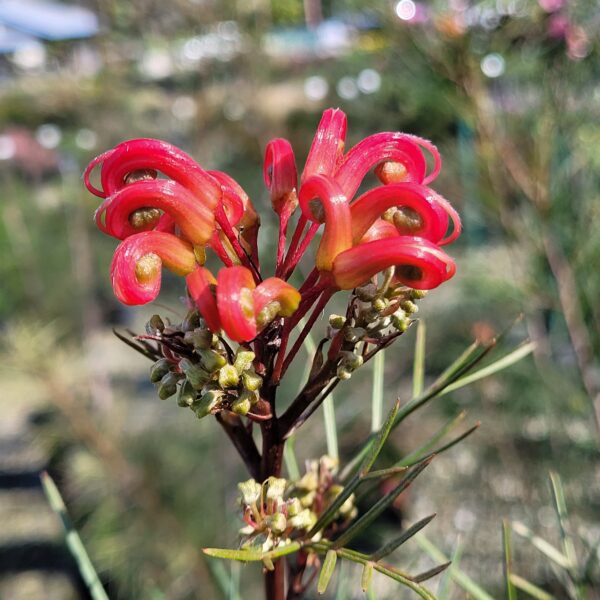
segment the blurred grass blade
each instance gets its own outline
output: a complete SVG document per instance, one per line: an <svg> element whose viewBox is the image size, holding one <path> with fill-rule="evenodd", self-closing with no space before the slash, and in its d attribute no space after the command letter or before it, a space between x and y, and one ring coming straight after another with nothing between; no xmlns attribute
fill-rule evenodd
<svg viewBox="0 0 600 600"><path fill-rule="evenodd" d="M560 529L563 551L568 560L573 570L577 568L577 558L574 544L570 532L570 527L567 509L562 482L559 476L556 472L549 472L553 501Z"/></svg>
<svg viewBox="0 0 600 600"><path fill-rule="evenodd" d="M418 397L422 392L424 388L425 362L426 326L424 320L419 320L417 327L413 368L413 388L412 393L413 397Z"/></svg>
<svg viewBox="0 0 600 600"><path fill-rule="evenodd" d="M494 598L484 590L467 575L462 571L457 568L451 568L450 575L457 584L475 600L494 600ZM421 531L414 537L421 548L434 560L440 562L448 562L447 558Z"/></svg>
<svg viewBox="0 0 600 600"><path fill-rule="evenodd" d="M438 600L447 600L452 582L452 570L459 570L459 567L462 556L462 546L459 539L457 542L455 549L451 557L451 564L449 568L445 573L438 587Z"/></svg>
<svg viewBox="0 0 600 600"><path fill-rule="evenodd" d="M457 416L452 419L435 433L431 438L420 447L403 458L397 463L398 465L413 464L413 461L418 460L434 448L433 447L451 431L463 421L466 415L466 411L461 411Z"/></svg>
<svg viewBox="0 0 600 600"><path fill-rule="evenodd" d="M345 562L341 561L339 569L338 584L336 593L335 600L348 600L347 589L347 579L346 574L347 566Z"/></svg>
<svg viewBox="0 0 600 600"><path fill-rule="evenodd" d="M92 600L109 600L97 574L81 540L67 512L66 506L58 489L54 482L47 472L42 472L40 477L43 489L51 509L55 512L62 522L65 532L65 540L69 550L77 564L79 572L83 580L89 591Z"/></svg>
<svg viewBox="0 0 600 600"><path fill-rule="evenodd" d="M224 563L220 561L206 561L210 573L222 595L222 596L228 600L243 600L239 593L235 588L232 580L231 573L227 571ZM231 565L236 565L237 563L232 562Z"/></svg>
<svg viewBox="0 0 600 600"><path fill-rule="evenodd" d="M333 458L339 459L339 452L337 434L337 429L335 415L335 408L333 396L330 392L323 402L323 409L324 425L326 436L327 454ZM306 364L305 371L301 383L301 387L306 383L311 371L313 358L318 350L317 346L310 332L304 339L303 344L305 346L309 359ZM305 319L301 319L298 326L302 329L306 323Z"/></svg>
<svg viewBox="0 0 600 600"><path fill-rule="evenodd" d="M409 528L398 537L394 539L385 545L379 550L374 553L371 558L375 562L377 562L397 549L401 545L412 537L429 523L437 515L433 514L420 520Z"/></svg>
<svg viewBox="0 0 600 600"><path fill-rule="evenodd" d="M476 431L481 425L478 421L476 424L462 434L453 439L446 444L434 450L428 454L415 458L409 464L404 458L394 466L402 466L409 467L432 456L438 455L442 453L456 445Z"/></svg>
<svg viewBox="0 0 600 600"><path fill-rule="evenodd" d="M565 569L569 569L570 565L569 559L551 544L542 538L536 535L526 526L522 522L515 521L510 524L515 533L531 542L531 544L552 561L559 566Z"/></svg>
<svg viewBox="0 0 600 600"><path fill-rule="evenodd" d="M325 593L335 569L337 558L337 552L332 549L327 551L319 576L317 587L317 593L321 595Z"/></svg>
<svg viewBox="0 0 600 600"><path fill-rule="evenodd" d="M284 460L287 472L289 479L293 480L297 480L301 477L295 453L295 436L291 436L285 441L284 452Z"/></svg>
<svg viewBox="0 0 600 600"><path fill-rule="evenodd" d="M507 600L517 600L517 592L511 580L512 568L511 534L511 529L507 522L503 520L502 529L502 535L504 551L504 571L506 586L506 593Z"/></svg>
<svg viewBox="0 0 600 600"><path fill-rule="evenodd" d="M385 357L385 350L381 350L374 356L373 378L372 389L371 432L377 432L381 427L383 416L384 375Z"/></svg>
<svg viewBox="0 0 600 600"><path fill-rule="evenodd" d="M492 375L511 366L524 358L534 351L535 346L535 342L527 342L508 354L489 365L477 371L459 379L450 385L446 386L444 390L440 392L440 395L444 395Z"/></svg>
<svg viewBox="0 0 600 600"><path fill-rule="evenodd" d="M400 494L408 488L411 484L430 463L434 458L430 458L414 467L391 492L384 496L378 501L363 515L346 529L334 542L334 547L338 548L345 545L374 521L385 509L391 505Z"/></svg>
<svg viewBox="0 0 600 600"><path fill-rule="evenodd" d="M527 594L536 600L556 600L554 596L550 594L523 578L511 572L510 578L513 585Z"/></svg>
<svg viewBox="0 0 600 600"><path fill-rule="evenodd" d="M428 570L413 577L413 580L418 583L420 583L436 576L447 569L451 565L451 561L449 561Z"/></svg>

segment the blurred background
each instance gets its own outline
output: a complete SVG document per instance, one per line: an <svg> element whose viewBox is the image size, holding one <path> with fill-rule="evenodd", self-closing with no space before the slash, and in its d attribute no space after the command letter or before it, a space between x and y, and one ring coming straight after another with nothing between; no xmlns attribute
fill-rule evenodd
<svg viewBox="0 0 600 600"><path fill-rule="evenodd" d="M421 303L420 315L427 323L427 379L439 374L475 337L486 339L524 317L507 335L506 349L529 337L537 343L534 354L501 374L444 397L410 420L392 436L389 453L398 457L414 449L451 416L467 410L466 423L482 421L480 431L433 463L387 519L387 532L437 511L427 536L449 555L459 549L461 568L495 597L503 596L501 519L519 519L552 544L560 540L548 485L548 470L556 470L564 481L578 552L595 554L600 540L600 465L598 458L600 311L600 64L597 53L600 12L595 1L517 0L426 2L375 0L145 0L54 3L38 0L2 0L0 6L0 598L87 598L75 564L65 546L59 521L48 507L39 484L39 472L47 468L59 485L86 546L111 598L221 598L218 580L241 579L244 600L262 597L258 569L206 561L198 550L204 546L234 546L238 527L235 483L246 478L243 467L214 422L160 401L148 380L148 362L116 339L111 328L141 330L151 314L182 315L181 280L165 278L160 303L129 310L112 297L108 272L115 241L96 231L91 218L98 201L83 188L81 173L91 158L129 137L158 137L182 147L207 168L225 170L240 182L262 214L262 258L267 264L276 226L262 181L262 153L270 137L289 137L301 168L323 108L339 105L349 117L348 147L373 132L401 130L431 139L440 148L445 165L434 187L455 204L464 219L465 232L450 251L459 266L456 278ZM334 396L342 458L369 433L371 371L368 366ZM398 396L408 400L415 331L411 329L386 355L386 407ZM566 597L551 566L530 543L514 538L515 570L560 598ZM300 432L295 447L300 461L325 453L322 419L317 417ZM394 558L403 567L432 565L417 545L409 545ZM376 577L374 598L404 598L405 591ZM348 568L344 577L356 579L340 597L361 599L357 574ZM465 598L465 592L448 584L445 598ZM284 394L292 394L300 382L290 377Z"/></svg>

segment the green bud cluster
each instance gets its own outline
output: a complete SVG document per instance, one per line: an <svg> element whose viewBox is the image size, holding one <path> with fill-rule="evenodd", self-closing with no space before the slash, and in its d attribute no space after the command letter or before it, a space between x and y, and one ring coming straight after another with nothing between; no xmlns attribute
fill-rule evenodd
<svg viewBox="0 0 600 600"><path fill-rule="evenodd" d="M154 315L146 325L147 333L163 342L165 357L155 361L150 370L150 381L156 385L158 394L162 400L177 395L177 404L181 407L190 408L199 419L224 409L229 410L241 415L246 415L259 400L259 390L262 384L262 378L254 371L253 364L255 357L253 352L244 347L240 346L234 356L218 337L209 330L197 311L192 310L186 316L182 323L176 326L162 320L158 315Z"/></svg>
<svg viewBox="0 0 600 600"><path fill-rule="evenodd" d="M343 491L343 487L334 480L337 470L337 461L324 455L320 460L309 461L305 474L298 481L290 481L283 478L271 477L261 484L252 479L238 484L242 513L246 526L239 531L245 538L241 547L251 549L258 549L264 552L289 544L293 539L302 538L316 523L320 515L335 499ZM346 522L356 517L358 511L354 505L354 494L343 503L336 515L335 523Z"/></svg>

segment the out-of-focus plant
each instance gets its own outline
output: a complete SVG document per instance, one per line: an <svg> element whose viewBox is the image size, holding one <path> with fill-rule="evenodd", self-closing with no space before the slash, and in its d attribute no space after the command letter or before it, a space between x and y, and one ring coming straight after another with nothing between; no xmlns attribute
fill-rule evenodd
<svg viewBox="0 0 600 600"><path fill-rule="evenodd" d="M122 240L113 257L111 276L116 298L127 304L146 304L159 294L163 266L186 278L188 314L180 324L153 315L144 334L131 338L118 333L123 341L154 362L149 375L162 400L177 396L177 404L201 419L213 415L234 445L252 477L239 485L244 526L239 549L204 549L209 556L263 564L267 599L301 598L318 573L317 591L324 594L339 558L363 565L362 588L367 591L374 571L392 578L426 599L434 595L421 583L446 569L447 563L413 576L382 560L425 526L433 517L426 517L371 555L352 550L349 544L383 514L435 457L471 434L477 426L442 444L442 440L462 419L456 419L395 465L373 469L390 433L409 415L446 391L461 387L508 366L532 350L528 344L493 364L467 376L497 342L474 343L429 386L424 388L424 328L418 337L412 399L403 405L398 400L383 420L383 380L379 366L373 398L373 433L340 471L336 452L309 463L306 474L282 478L285 445L340 383L382 352L410 327L420 299L454 275L454 261L440 249L460 235L460 219L450 203L428 186L441 169L438 151L429 141L401 133L376 133L345 151L346 118L342 110L325 110L299 179L292 147L284 138L270 141L265 151L264 178L279 225L274 277L263 278L258 242L259 216L241 186L224 172L207 171L180 150L164 142L145 138L122 143L91 161L84 177L87 188L104 200L96 212L96 223L103 232ZM285 407L277 400L277 389L334 293L349 291L345 313L329 315L329 328L316 347L306 381L297 396ZM386 493L362 515L354 504L355 495L362 485L384 479L394 482ZM354 198L364 178L372 168L382 184ZM314 238L317 252L306 276L299 279L299 269ZM223 263L216 276L205 266L209 250ZM428 172L424 149L433 156L433 168ZM95 167L100 166L99 186L92 181ZM254 428L259 427L262 450L258 448ZM326 430L336 429L330 411ZM295 229L288 242L288 225L295 220ZM287 281L300 279L297 288Z"/></svg>

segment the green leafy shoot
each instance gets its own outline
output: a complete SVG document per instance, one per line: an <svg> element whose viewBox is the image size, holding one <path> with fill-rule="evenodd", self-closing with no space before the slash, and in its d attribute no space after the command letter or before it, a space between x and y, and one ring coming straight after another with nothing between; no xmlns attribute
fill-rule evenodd
<svg viewBox="0 0 600 600"><path fill-rule="evenodd" d="M521 590L536 600L556 600L554 596L548 593L532 583L521 577L511 572L510 579L512 584L517 588Z"/></svg>
<svg viewBox="0 0 600 600"><path fill-rule="evenodd" d="M47 472L43 472L40 477L43 489L51 509L55 512L60 519L65 531L65 540L68 548L76 562L81 576L87 587L92 600L108 600L108 597L104 589L89 557L86 551L82 541L74 527L67 511L66 506L56 485Z"/></svg>
<svg viewBox="0 0 600 600"><path fill-rule="evenodd" d="M337 560L337 553L331 549L327 551L319 576L317 587L318 594L322 594L326 591L334 571Z"/></svg>
<svg viewBox="0 0 600 600"><path fill-rule="evenodd" d="M502 534L504 550L504 571L507 595L507 600L517 600L517 593L514 585L511 579L512 571L512 562L511 539L511 532L509 524L504 520L502 527Z"/></svg>

